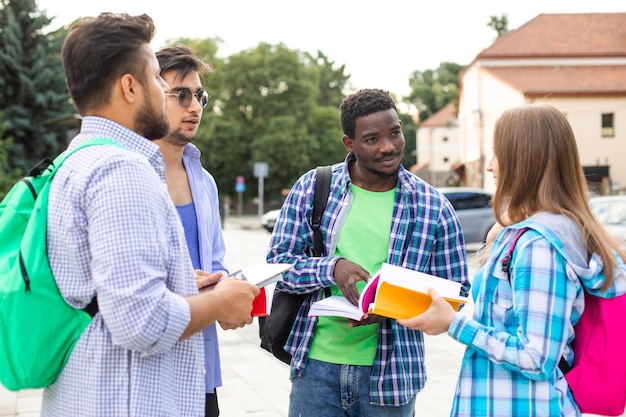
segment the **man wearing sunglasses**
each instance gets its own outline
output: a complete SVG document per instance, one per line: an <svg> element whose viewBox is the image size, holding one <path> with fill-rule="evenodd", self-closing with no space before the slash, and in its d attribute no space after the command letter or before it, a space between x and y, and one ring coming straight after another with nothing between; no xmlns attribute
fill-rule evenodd
<svg viewBox="0 0 626 417"><path fill-rule="evenodd" d="M200 164L200 151L191 143L196 136L203 111L211 97L202 88L200 77L210 71L210 67L196 56L187 47L168 47L157 52L157 59L161 68L161 75L171 88L166 95L166 112L169 125L169 133L164 137L155 141L159 146L165 162L165 176L168 190L182 221L193 266L196 272L196 278L199 289L213 284L227 272L224 262L225 248L221 227L217 186L212 176ZM205 416L210 417L219 416L216 388L222 385L216 324L214 324L204 329L205 363L206 370L205 377ZM219 322L224 329L236 328L237 324Z"/></svg>

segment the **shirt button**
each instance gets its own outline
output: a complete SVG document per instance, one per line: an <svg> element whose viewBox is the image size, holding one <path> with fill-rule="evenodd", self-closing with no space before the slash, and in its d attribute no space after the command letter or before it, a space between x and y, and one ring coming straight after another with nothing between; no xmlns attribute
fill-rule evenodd
<svg viewBox="0 0 626 417"><path fill-rule="evenodd" d="M202 371L202 375L206 375L207 371L206 373L206 368L203 368Z"/></svg>

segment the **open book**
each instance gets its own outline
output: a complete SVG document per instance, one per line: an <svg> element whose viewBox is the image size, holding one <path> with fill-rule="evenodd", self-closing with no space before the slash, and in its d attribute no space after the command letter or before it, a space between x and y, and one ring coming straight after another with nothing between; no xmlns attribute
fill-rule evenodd
<svg viewBox="0 0 626 417"><path fill-rule="evenodd" d="M401 267L383 263L382 267L374 277L369 280L361 293L358 306L353 305L342 296L332 296L313 303L309 312L309 316L340 316L355 320L362 320L366 314L375 314L396 319L402 319L416 316L427 310L431 303L431 298L428 292L428 288L434 288L455 310L468 301L467 297L460 296L461 284L457 282Z"/></svg>

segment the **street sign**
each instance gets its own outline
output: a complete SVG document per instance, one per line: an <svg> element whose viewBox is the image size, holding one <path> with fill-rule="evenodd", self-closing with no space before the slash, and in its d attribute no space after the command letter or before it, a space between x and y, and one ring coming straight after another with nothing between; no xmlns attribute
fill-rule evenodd
<svg viewBox="0 0 626 417"><path fill-rule="evenodd" d="M259 203L258 208L258 213L259 219L263 215L264 191L264 178L268 176L269 169L267 162L255 162L253 170L254 177L258 178L258 199Z"/></svg>
<svg viewBox="0 0 626 417"><path fill-rule="evenodd" d="M245 180L244 176L240 175L236 177L236 180L235 189L237 193L243 193L245 190Z"/></svg>
<svg viewBox="0 0 626 417"><path fill-rule="evenodd" d="M267 162L255 162L254 165L253 169L253 173L255 178L263 178L268 176L268 171L269 171Z"/></svg>

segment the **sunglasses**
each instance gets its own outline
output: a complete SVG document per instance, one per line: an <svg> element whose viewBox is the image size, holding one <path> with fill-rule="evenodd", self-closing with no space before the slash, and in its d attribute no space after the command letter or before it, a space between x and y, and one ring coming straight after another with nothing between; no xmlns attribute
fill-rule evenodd
<svg viewBox="0 0 626 417"><path fill-rule="evenodd" d="M194 94L189 88L182 88L176 93L166 93L165 96L174 96L178 98L179 104L181 107L185 108L190 106L195 95L202 108L206 107L209 101L211 96L205 91L201 90Z"/></svg>

